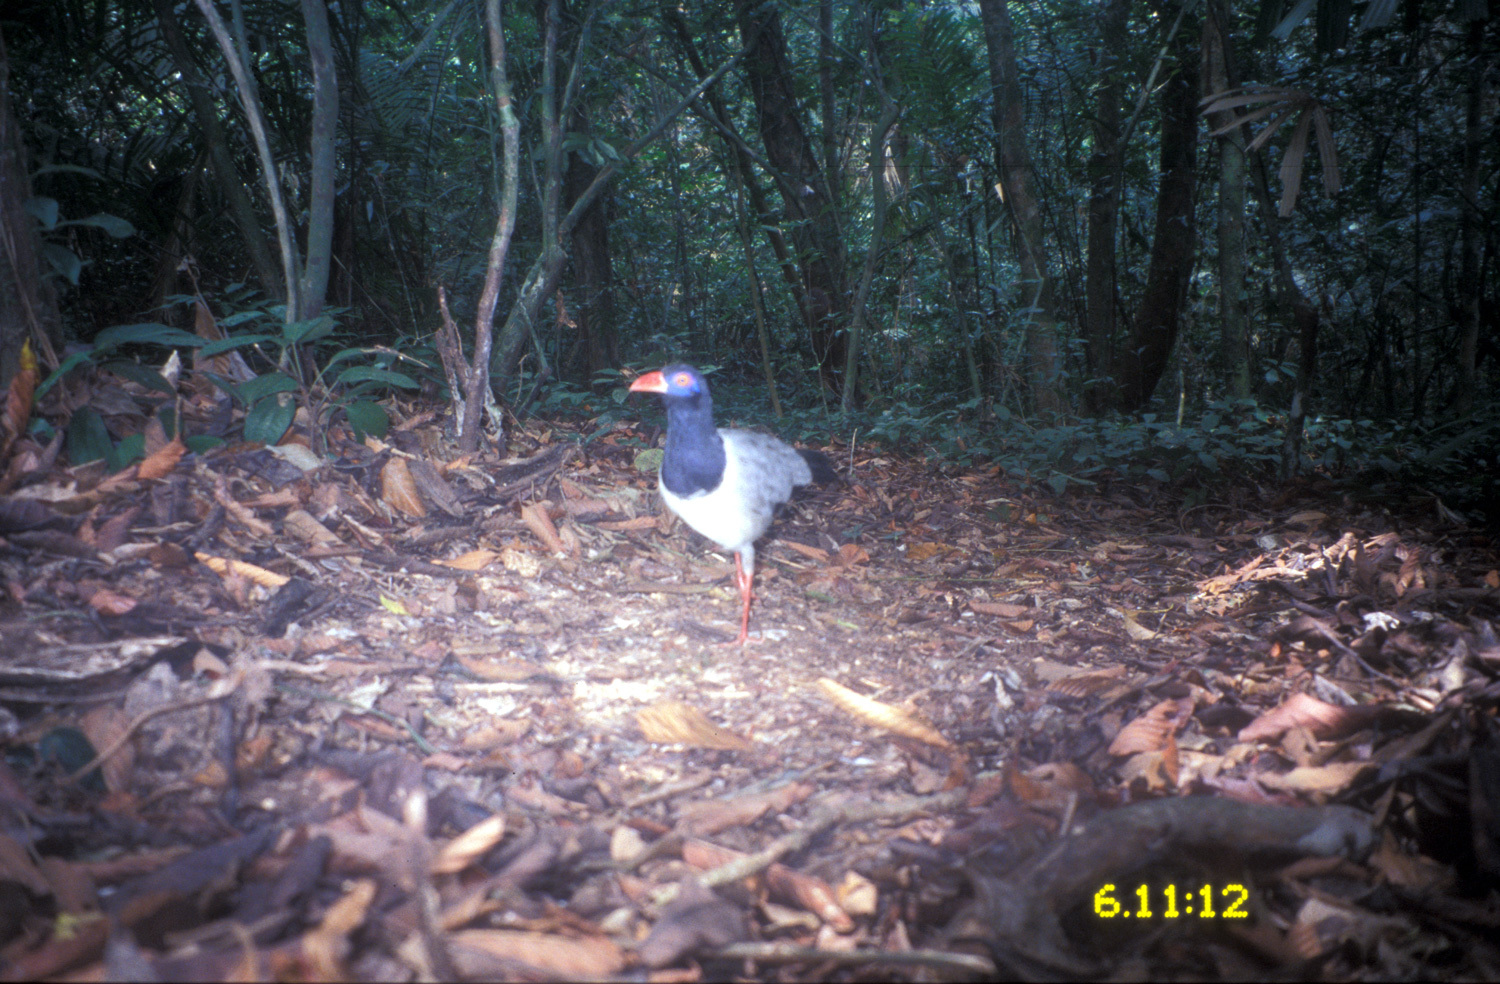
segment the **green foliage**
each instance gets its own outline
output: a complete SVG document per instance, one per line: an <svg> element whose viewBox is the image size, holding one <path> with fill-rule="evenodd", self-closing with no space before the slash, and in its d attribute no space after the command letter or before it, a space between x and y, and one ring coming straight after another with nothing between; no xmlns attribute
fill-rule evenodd
<svg viewBox="0 0 1500 984"><path fill-rule="evenodd" d="M318 425L312 437L319 452L326 448L326 427L337 414L342 414L361 441L366 434L384 435L390 422L383 408L369 397L392 388L415 390L421 386L410 374L389 368L397 361L415 361L386 346L341 346L337 308L314 317L293 322L278 322L281 306L248 306L222 320L221 324L246 329L203 346L201 354L206 357L240 350L248 364L258 363L262 368L259 375L239 383L211 373L210 378L246 408L245 439L275 445L293 424L298 405L305 407Z"/></svg>
<svg viewBox="0 0 1500 984"><path fill-rule="evenodd" d="M48 268L42 276L60 278L77 288L83 270L89 262L79 257L72 247L69 230L79 228L98 228L114 239L128 239L136 233L134 226L123 218L101 211L80 219L63 218L61 203L55 198L36 194L24 202L24 209L37 220L42 234L41 255ZM101 177L94 169L73 165L55 165L38 169L32 179L48 174L63 173L77 174L97 180Z"/></svg>

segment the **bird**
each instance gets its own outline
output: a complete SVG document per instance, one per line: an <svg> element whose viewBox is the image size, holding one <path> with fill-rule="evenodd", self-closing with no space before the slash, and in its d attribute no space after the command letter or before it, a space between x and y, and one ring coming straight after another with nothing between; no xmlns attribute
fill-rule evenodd
<svg viewBox="0 0 1500 984"><path fill-rule="evenodd" d="M664 452L659 470L659 490L667 506L693 529L734 554L736 584L742 600L740 633L731 646L747 643L755 558L755 541L765 533L778 506L789 500L796 487L832 482L837 477L827 457L818 452L794 448L775 437L746 430L715 428L712 413L712 401L706 379L692 365L676 364L637 377L629 391L659 393L666 408L668 420Z"/></svg>

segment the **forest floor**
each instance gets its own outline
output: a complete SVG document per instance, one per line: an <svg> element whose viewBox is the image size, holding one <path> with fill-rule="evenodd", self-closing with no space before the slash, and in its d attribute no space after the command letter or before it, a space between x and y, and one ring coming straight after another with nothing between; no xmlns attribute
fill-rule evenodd
<svg viewBox="0 0 1500 984"><path fill-rule="evenodd" d="M749 646L731 647L740 611L729 557L661 512L653 475L636 466L651 429L627 424L583 444L584 423L531 421L510 436L509 458L457 458L431 411L368 446L340 444L331 455L243 446L197 457L149 436L147 462L109 478L98 465L64 471L35 456L0 504L0 742L0 977L17 980L826 979L1500 979L1500 542L1424 501L1363 505L1333 486L1302 483L1277 493L1247 483L1184 512L1167 490L1114 485L1057 496L982 467L962 471L885 449L829 446L844 482L798 496L761 544Z"/></svg>

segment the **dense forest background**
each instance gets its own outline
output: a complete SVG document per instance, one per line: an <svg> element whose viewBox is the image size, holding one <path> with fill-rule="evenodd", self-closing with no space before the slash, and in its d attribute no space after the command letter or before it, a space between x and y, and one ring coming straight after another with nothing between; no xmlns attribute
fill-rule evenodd
<svg viewBox="0 0 1500 984"><path fill-rule="evenodd" d="M1163 480L1248 467L1273 472L1377 470L1435 483L1459 506L1493 501L1500 434L1497 284L1497 33L1487 0L1316 0L981 3L794 2L445 4L241 0L11 0L0 20L0 160L7 261L0 275L0 370L12 374L30 337L47 371L111 354L154 365L153 341L208 343L191 299L202 298L248 369L238 394L264 437L291 425L294 396L372 428L369 406L418 386L460 399L463 436L477 442L481 404L518 413L548 406L608 414L626 369L686 358L710 367L738 413L791 414L782 427L921 444L954 458L1045 471L1059 488L1116 470Z"/></svg>

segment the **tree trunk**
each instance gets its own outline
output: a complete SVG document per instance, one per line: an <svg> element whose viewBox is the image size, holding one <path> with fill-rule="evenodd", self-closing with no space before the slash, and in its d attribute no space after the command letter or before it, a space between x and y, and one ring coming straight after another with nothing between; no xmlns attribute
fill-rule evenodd
<svg viewBox="0 0 1500 984"><path fill-rule="evenodd" d="M591 386L599 372L620 367L620 355L615 319L614 284L610 246L610 217L612 197L607 192L585 210L571 234L572 264L575 284L580 297L577 305L576 318L583 345L584 378ZM569 200L577 200L597 175L597 169L576 152L569 161L564 190Z"/></svg>
<svg viewBox="0 0 1500 984"><path fill-rule="evenodd" d="M1244 399L1251 395L1245 284L1245 215L1247 170L1244 134L1237 126L1223 135L1218 144L1220 155L1219 165L1217 242L1221 318L1219 362L1231 398ZM1210 73L1209 86L1214 93L1230 89L1228 66L1233 41L1229 31L1230 21L1225 0L1214 0L1205 22L1203 47ZM1232 113L1216 113L1209 121L1216 130L1232 121Z"/></svg>
<svg viewBox="0 0 1500 984"><path fill-rule="evenodd" d="M730 151L730 162L745 193L750 209L777 258L779 269L797 311L807 311L807 292L780 227L778 218L770 206L753 168L750 150L733 125L733 117L728 111L718 86L711 86L706 92L707 112L695 104L700 116L719 131ZM662 16L677 38L697 77L701 80L709 75L693 40L693 34L678 8L668 5L662 9Z"/></svg>
<svg viewBox="0 0 1500 984"><path fill-rule="evenodd" d="M1129 0L1107 0L1101 27L1101 43L1097 74L1104 80L1099 89L1094 124L1094 150L1089 160L1090 192L1088 217L1085 303L1088 379L1084 402L1091 413L1100 413L1110 404L1107 381L1113 359L1116 328L1117 254L1118 211L1122 161L1120 117L1124 78L1119 66L1123 63L1128 43Z"/></svg>
<svg viewBox="0 0 1500 984"><path fill-rule="evenodd" d="M307 35L307 43L312 72L312 109L310 125L310 181L305 259L302 267L299 293L300 307L297 318L313 318L321 312L326 298L332 253L336 183L336 134L339 98L326 0L301 0Z"/></svg>
<svg viewBox="0 0 1500 984"><path fill-rule="evenodd" d="M993 121L999 144L996 155L1002 194L1012 219L1024 289L1026 317L1027 379L1033 406L1043 413L1059 413L1064 406L1058 384L1059 370L1053 288L1048 268L1042 211L1032 187L1030 156L1025 141L1023 104L1011 22L1005 0L980 0L979 6L985 34L991 81L994 90Z"/></svg>
<svg viewBox="0 0 1500 984"><path fill-rule="evenodd" d="M755 0L738 0L738 16L741 35L746 47L745 66L756 109L759 129L782 196L805 291L804 313L823 384L836 392L842 391L842 370L847 360L847 335L844 322L849 303L845 272L845 257L836 208L829 184L832 177L822 172L798 110L795 76L789 61L778 9Z"/></svg>
<svg viewBox="0 0 1500 984"><path fill-rule="evenodd" d="M182 80L211 161L215 182L229 207L229 215L238 231L260 286L267 296L284 298L281 274L239 171L215 101L198 69L191 50L184 37L171 0L153 0L158 23L172 59Z"/></svg>
<svg viewBox="0 0 1500 984"><path fill-rule="evenodd" d="M1171 75L1162 85L1162 127L1160 145L1160 175L1154 233L1145 291L1132 323L1130 341L1117 356L1113 376L1120 409L1138 412L1150 399L1171 357L1177 336L1194 255L1195 235L1193 208L1199 91L1196 53L1188 40L1195 35L1189 30L1181 30L1169 41L1175 64Z"/></svg>
<svg viewBox="0 0 1500 984"><path fill-rule="evenodd" d="M19 367L22 347L28 338L32 338L40 361L50 369L59 364L53 347L61 321L55 295L48 281L41 276L37 222L24 207L31 194L29 176L20 130L12 109L9 92L9 62L4 40L0 35L0 387L6 386Z"/></svg>
<svg viewBox="0 0 1500 984"><path fill-rule="evenodd" d="M1477 363L1484 284L1481 272L1484 224L1478 203L1484 175L1482 150L1494 122L1486 117L1488 57L1485 41L1485 20L1473 20L1468 27L1468 50L1465 136L1463 154L1461 234L1460 343L1458 375L1454 406L1458 414L1465 416L1472 412L1477 381Z"/></svg>

